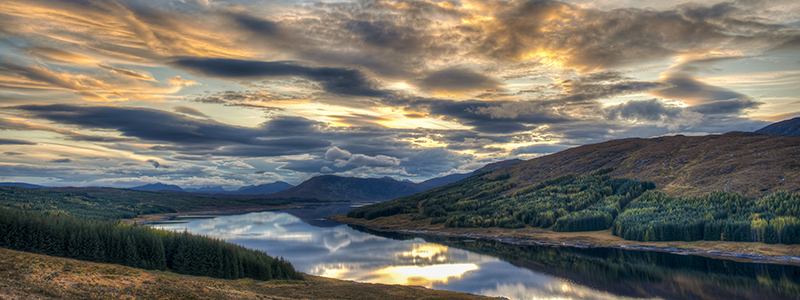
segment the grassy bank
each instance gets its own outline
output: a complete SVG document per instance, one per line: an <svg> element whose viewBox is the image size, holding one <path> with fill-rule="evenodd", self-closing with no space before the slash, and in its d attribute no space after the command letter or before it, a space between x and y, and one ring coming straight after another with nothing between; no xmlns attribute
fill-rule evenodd
<svg viewBox="0 0 800 300"><path fill-rule="evenodd" d="M769 257L778 257L789 256L800 257L800 245L768 244L757 242L696 241L692 242L673 241L663 242L642 242L627 240L611 234L611 230L576 232L557 232L547 229L527 226L515 229L493 228L460 228L446 227L443 223L431 225L429 220L414 220L412 214L403 214L367 220L360 218L349 218L344 214L330 217L331 220L342 223L362 225L374 228L391 228L383 230L426 230L432 232L450 233L458 235L469 234L476 238L487 237L502 237L532 240L540 240L553 245L566 243L570 244L581 243L590 244L595 247L609 247L636 246L666 248L674 247L680 249L694 250L706 252L715 250L723 253L702 253L703 256L732 258L724 254L742 253ZM768 260L773 262L800 265L800 263L775 260ZM733 259L747 261L747 259Z"/></svg>
<svg viewBox="0 0 800 300"><path fill-rule="evenodd" d="M116 265L93 263L16 251L0 248L0 299L489 299L491 298L445 291L430 290L418 287L372 284L361 284L306 275L305 281L276 281L260 282L249 279L229 280L190 276L158 271L149 271Z"/></svg>

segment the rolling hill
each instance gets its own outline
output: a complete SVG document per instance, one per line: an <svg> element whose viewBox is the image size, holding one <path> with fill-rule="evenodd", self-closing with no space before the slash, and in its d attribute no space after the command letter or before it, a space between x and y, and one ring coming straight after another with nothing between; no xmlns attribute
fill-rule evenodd
<svg viewBox="0 0 800 300"><path fill-rule="evenodd" d="M757 133L731 132L727 134L690 137L678 135L645 139L639 138L621 139L576 147L496 170L487 176L492 177L508 174L517 187L508 193L532 184L570 174L578 176L586 175L603 168L615 168L609 175L613 177L655 182L657 188L674 197L700 195L719 190L739 192L749 198L758 197L781 190L793 192L800 189L800 138Z"/></svg>

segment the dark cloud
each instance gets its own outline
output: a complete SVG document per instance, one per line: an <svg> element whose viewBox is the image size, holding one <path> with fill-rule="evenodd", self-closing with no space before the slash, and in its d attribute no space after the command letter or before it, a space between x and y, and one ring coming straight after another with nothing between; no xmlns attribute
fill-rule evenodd
<svg viewBox="0 0 800 300"><path fill-rule="evenodd" d="M61 159L54 159L49 162L56 163L69 163L75 161L72 159L68 158L65 158Z"/></svg>
<svg viewBox="0 0 800 300"><path fill-rule="evenodd" d="M241 12L232 12L228 14L238 25L259 35L266 36L273 36L279 33L279 26L276 22L269 20L260 18Z"/></svg>
<svg viewBox="0 0 800 300"><path fill-rule="evenodd" d="M675 118L683 112L683 108L676 106L669 106L656 99L644 101L631 101L618 105L610 106L604 110L605 117L610 120L621 119L636 121L660 121L669 118Z"/></svg>
<svg viewBox="0 0 800 300"><path fill-rule="evenodd" d="M29 105L13 107L33 117L45 119L55 122L87 128L117 130L124 136L156 142L163 142L169 145L153 147L153 150L169 150L191 155L200 155L207 154L237 156L252 156L257 157L304 153L329 146L330 142L319 138L303 137L303 133L316 132L316 123L300 118L283 117L274 119L257 128L251 128L228 125L209 120L200 120L154 109L114 107L108 106Z"/></svg>
<svg viewBox="0 0 800 300"><path fill-rule="evenodd" d="M717 57L697 59L691 60L684 62L677 66L672 68L676 72L692 73L703 72L710 72L720 71L720 69L713 68L713 65L722 62L743 59L750 58L747 56L727 56L725 57Z"/></svg>
<svg viewBox="0 0 800 300"><path fill-rule="evenodd" d="M186 106L174 106L173 109L176 112L189 115L196 116L196 117L209 118L209 116L196 109L192 107Z"/></svg>
<svg viewBox="0 0 800 300"><path fill-rule="evenodd" d="M361 71L352 69L325 67L310 67L301 65L294 62L279 61L271 62L238 60L234 59L208 58L182 58L172 62L173 66L204 76L243 79L254 79L275 77L298 76L320 83L325 91L333 94L377 97L386 95L388 92L376 89L376 84L370 81Z"/></svg>
<svg viewBox="0 0 800 300"><path fill-rule="evenodd" d="M460 93L496 89L500 86L500 82L474 71L464 68L447 68L441 70L435 71L428 74L424 77L416 81L415 84L422 89L427 91L449 93Z"/></svg>
<svg viewBox="0 0 800 300"><path fill-rule="evenodd" d="M158 161L151 159L146 161L146 162L150 163L155 168L159 168L161 165Z"/></svg>
<svg viewBox="0 0 800 300"><path fill-rule="evenodd" d="M706 115L712 115L714 114L736 116L743 114L745 110L758 108L760 106L764 104L763 102L755 101L747 97L734 99L722 100L692 106L688 109Z"/></svg>
<svg viewBox="0 0 800 300"><path fill-rule="evenodd" d="M679 100L684 102L690 105L689 109L693 111L707 115L711 114L730 115L741 115L745 110L756 108L763 104L752 99L748 96L734 91L704 83L697 79L689 75L681 73L669 73L661 81L670 86L667 88L653 91L652 94L665 98Z"/></svg>
<svg viewBox="0 0 800 300"><path fill-rule="evenodd" d="M16 152L4 152L3 154L7 156L13 156L24 155L24 153Z"/></svg>
<svg viewBox="0 0 800 300"><path fill-rule="evenodd" d="M35 145L38 143L27 141L21 140L11 139L0 138L0 145Z"/></svg>

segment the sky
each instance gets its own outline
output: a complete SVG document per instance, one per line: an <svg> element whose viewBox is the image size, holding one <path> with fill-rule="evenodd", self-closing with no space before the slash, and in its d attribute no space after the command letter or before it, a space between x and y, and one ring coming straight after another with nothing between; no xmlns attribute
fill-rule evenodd
<svg viewBox="0 0 800 300"><path fill-rule="evenodd" d="M800 2L795 0L681 1L646 0L418 1L88 0L3 0L0 11L0 181L26 182L51 186L96 186L129 187L158 182L188 187L222 186L228 189L280 181L296 184L322 174L361 177L390 177L415 181L474 170L488 163L513 158L528 159L576 146L621 138L711 134L756 130L773 122L800 116Z"/></svg>

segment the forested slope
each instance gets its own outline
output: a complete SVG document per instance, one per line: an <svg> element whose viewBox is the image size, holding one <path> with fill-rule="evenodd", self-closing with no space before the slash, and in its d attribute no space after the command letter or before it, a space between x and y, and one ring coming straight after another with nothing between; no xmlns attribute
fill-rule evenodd
<svg viewBox="0 0 800 300"><path fill-rule="evenodd" d="M45 189L31 189L15 187L0 187L0 247L23 251L95 262L111 263L145 269L170 270L178 273L232 279L245 277L259 280L303 278L287 261L269 256L265 253L248 249L219 240L186 233L176 233L153 229L147 226L127 225L117 221L122 218L134 217L138 214L184 211L195 208L253 206L253 202L240 200L222 199L165 193L106 188L96 188L60 191Z"/></svg>
<svg viewBox="0 0 800 300"><path fill-rule="evenodd" d="M698 197L674 198L661 191L656 191L653 183L611 177L612 169L606 168L585 176L567 175L519 188L509 175L477 174L464 180L422 193L357 208L346 214L351 218L371 219L402 214L414 214L414 220L430 220L431 224L444 223L446 227L487 227L518 228L526 226L549 228L555 231L582 231L612 229L612 233L628 240L651 241L689 241L700 240L762 242L769 243L800 244L800 195L783 191L758 199L748 199L736 192L717 191Z"/></svg>

